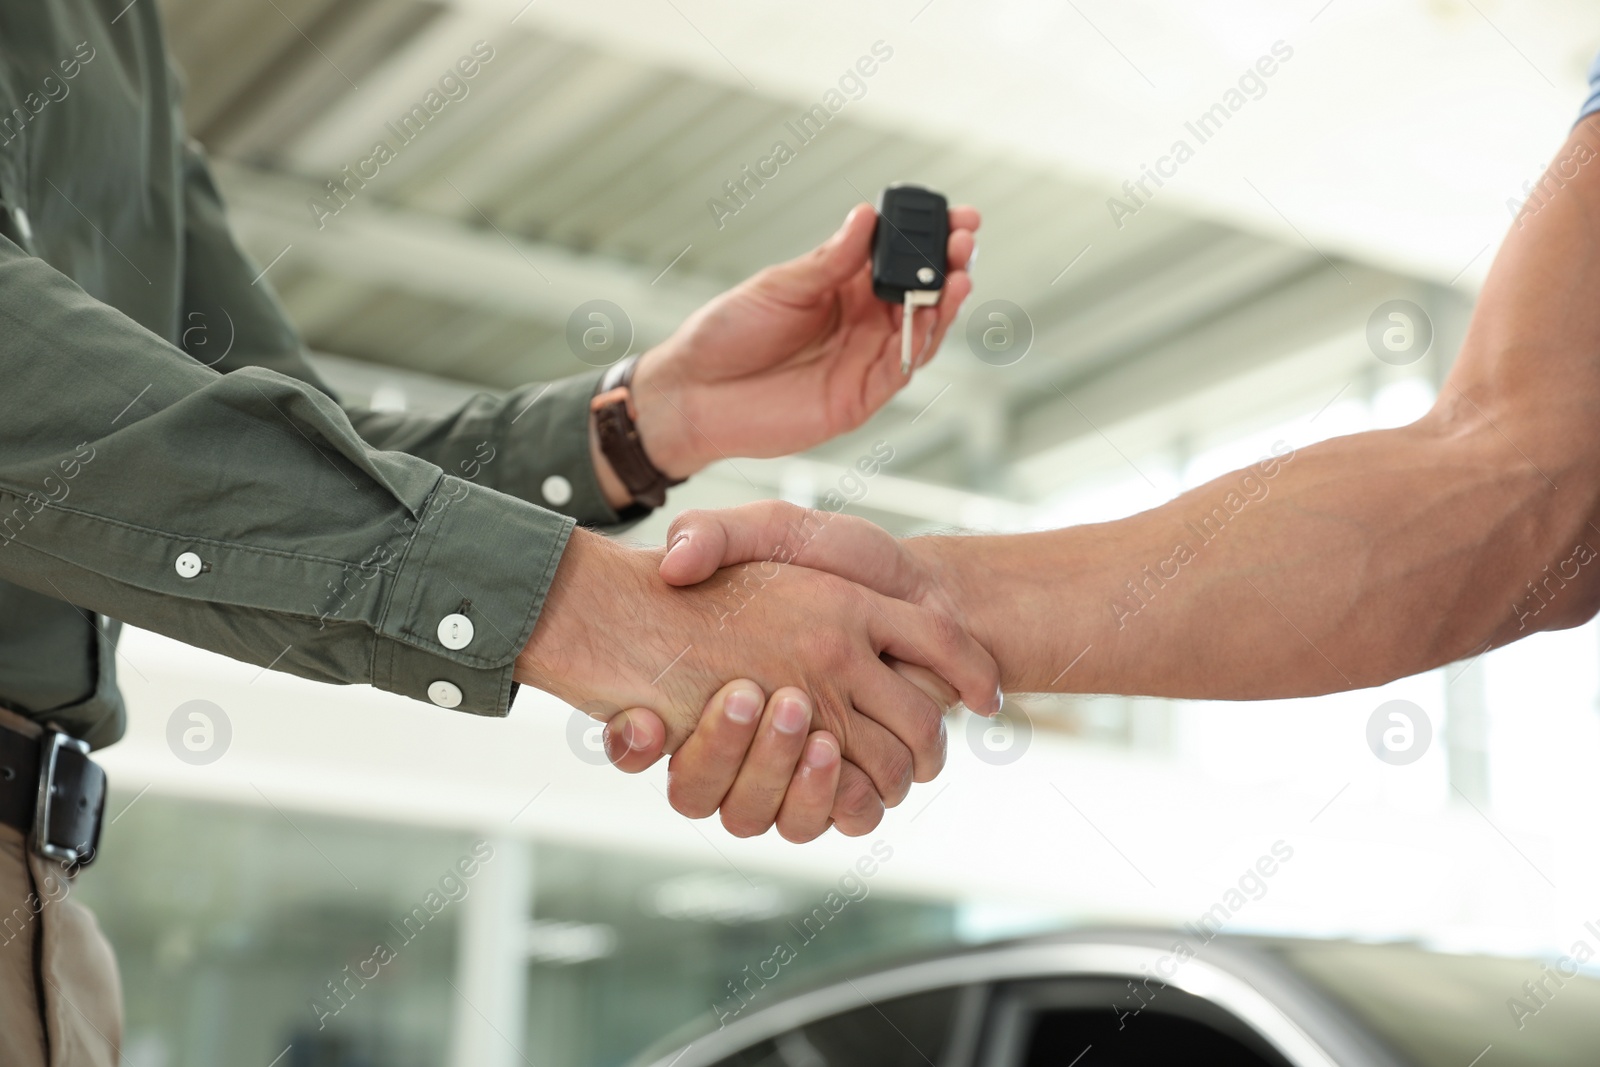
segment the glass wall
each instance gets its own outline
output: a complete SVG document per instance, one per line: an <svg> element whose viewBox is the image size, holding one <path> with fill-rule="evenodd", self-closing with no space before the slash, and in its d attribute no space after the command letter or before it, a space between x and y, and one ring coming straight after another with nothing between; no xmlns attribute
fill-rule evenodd
<svg viewBox="0 0 1600 1067"><path fill-rule="evenodd" d="M351 820L274 807L242 807L127 791L112 794L102 857L75 890L77 899L94 909L118 953L127 1001L126 1067L435 1067L450 1063L451 1026L462 1005L458 953L463 914L495 861L494 847L465 832ZM860 844L864 859L829 882L807 882L742 871L548 845L530 845L534 875L527 928L505 930L508 945L527 954L527 1025L517 1056L540 1067L618 1065L681 1026L716 1024L801 987L821 973L951 942L955 911L949 904L893 899L872 885L872 841Z"/></svg>

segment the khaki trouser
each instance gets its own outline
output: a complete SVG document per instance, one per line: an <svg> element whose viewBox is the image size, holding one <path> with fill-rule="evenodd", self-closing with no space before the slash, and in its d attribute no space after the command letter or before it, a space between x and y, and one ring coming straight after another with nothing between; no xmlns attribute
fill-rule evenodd
<svg viewBox="0 0 1600 1067"><path fill-rule="evenodd" d="M0 824L0 1064L4 1067L117 1067L122 1027L121 992L115 958L92 913L72 898L73 883L63 866L29 853L23 832ZM15 724L21 720L0 709L6 723Z"/></svg>

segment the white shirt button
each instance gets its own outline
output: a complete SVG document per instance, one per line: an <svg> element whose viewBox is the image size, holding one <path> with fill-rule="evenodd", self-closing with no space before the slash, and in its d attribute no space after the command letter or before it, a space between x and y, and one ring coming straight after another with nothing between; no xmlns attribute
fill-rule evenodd
<svg viewBox="0 0 1600 1067"><path fill-rule="evenodd" d="M177 557L174 564L177 574L184 579L192 579L201 573L203 566L201 558L195 552L184 552Z"/></svg>
<svg viewBox="0 0 1600 1067"><path fill-rule="evenodd" d="M565 477L558 475L552 475L544 480L541 487L542 494L547 503L556 507L565 506L571 499L573 494L572 485Z"/></svg>
<svg viewBox="0 0 1600 1067"><path fill-rule="evenodd" d="M457 650L467 647L474 638L475 632L474 626L470 619L458 612L445 616L440 622L437 631L440 643L448 649Z"/></svg>
<svg viewBox="0 0 1600 1067"><path fill-rule="evenodd" d="M438 706L451 709L458 707L463 702L463 694L460 688L451 682L443 680L437 680L429 685L427 692L429 699Z"/></svg>

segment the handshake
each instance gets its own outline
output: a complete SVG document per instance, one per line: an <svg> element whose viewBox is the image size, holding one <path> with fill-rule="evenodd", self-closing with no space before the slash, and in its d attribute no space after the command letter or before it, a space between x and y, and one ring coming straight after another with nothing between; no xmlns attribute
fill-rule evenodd
<svg viewBox="0 0 1600 1067"><path fill-rule="evenodd" d="M834 824L847 834L865 834L918 782L938 774L945 752L944 712L959 700L982 713L999 710L998 674L993 658L956 620L960 611L889 534L859 519L767 502L725 512L687 513L673 526L667 552L626 548L579 528L568 543L528 644L517 659L514 675L607 722L607 752L621 769L638 772L673 751L669 797L680 813L700 818L720 809L731 832L754 836L775 825L790 841L810 840ZM719 458L786 456L858 427L906 385L910 371L932 359L972 286L968 269L980 218L968 205L949 209L945 283L939 304L913 308L910 318L875 295L870 264L877 212L859 204L832 237L807 254L764 270L700 308L668 339L639 358L631 386L630 411L651 464L668 479L684 479ZM591 457L606 500L619 510L632 502L591 429Z"/></svg>
<svg viewBox="0 0 1600 1067"><path fill-rule="evenodd" d="M944 714L959 702L985 715L1000 710L1000 673L993 657L961 624L963 599L938 568L936 548L947 539L929 538L903 544L865 519L766 501L724 511L685 512L672 526L666 551L626 548L577 530L516 672L519 680L547 690L606 723L606 750L617 767L637 773L672 751L668 796L676 811L696 819L720 810L725 826L738 837L762 834L774 825L788 841L811 841L831 825L850 835L868 834L916 782L935 778L945 759Z"/></svg>

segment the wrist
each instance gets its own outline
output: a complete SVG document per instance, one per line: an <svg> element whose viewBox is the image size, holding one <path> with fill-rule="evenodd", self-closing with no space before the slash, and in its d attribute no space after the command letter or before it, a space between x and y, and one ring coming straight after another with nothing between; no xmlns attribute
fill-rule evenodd
<svg viewBox="0 0 1600 1067"><path fill-rule="evenodd" d="M514 663L514 680L551 693L570 704L589 710L601 698L633 702L612 706L649 706L650 685L642 683L633 667L638 642L618 639L625 630L638 635L637 617L641 603L649 596L654 564L650 553L622 548L593 533L576 528L568 542L530 638ZM616 608L626 608L628 619L620 618Z"/></svg>
<svg viewBox="0 0 1600 1067"><path fill-rule="evenodd" d="M1038 579L1037 570L1026 565L1016 574L1005 562L1011 537L985 537L965 535L923 536L903 542L925 579L919 602L948 614L994 657L1000 669L1001 687L1005 692L1041 691L1037 670L1030 668L1030 626L1021 621L1029 613Z"/></svg>
<svg viewBox="0 0 1600 1067"><path fill-rule="evenodd" d="M621 511L634 503L633 495L621 479L600 445L596 414L591 410L588 421L588 436L591 461L596 476L596 480L607 503L615 511Z"/></svg>
<svg viewBox="0 0 1600 1067"><path fill-rule="evenodd" d="M906 540L903 544L924 584L914 599L925 606L944 612L960 623L985 648L991 647L992 634L988 633L985 607L995 597L978 595L968 590L962 559L966 543L974 539L962 536L924 536Z"/></svg>
<svg viewBox="0 0 1600 1067"><path fill-rule="evenodd" d="M687 478L703 469L712 460L705 454L712 447L697 427L693 384L684 380L676 369L685 361L675 356L677 341L669 340L641 355L635 369L632 390L636 424L645 453L656 468L674 480Z"/></svg>

